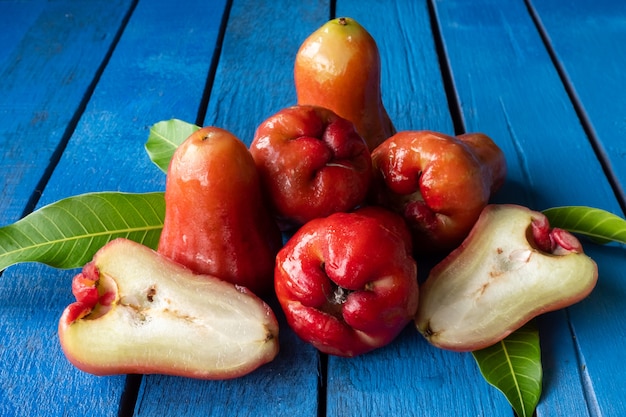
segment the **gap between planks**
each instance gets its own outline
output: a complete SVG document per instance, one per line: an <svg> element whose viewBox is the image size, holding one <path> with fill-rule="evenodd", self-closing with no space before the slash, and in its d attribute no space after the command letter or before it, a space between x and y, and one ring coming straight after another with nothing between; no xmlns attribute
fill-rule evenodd
<svg viewBox="0 0 626 417"><path fill-rule="evenodd" d="M622 211L626 212L626 194L620 187L616 175L610 167L610 159L600 144L601 143L585 110L572 82L568 76L567 72L562 63L558 58L554 47L550 41L547 30L542 23L538 13L532 4L532 0L524 0L530 16L541 38L543 44L554 66L568 96L575 112L599 162Z"/></svg>
<svg viewBox="0 0 626 417"><path fill-rule="evenodd" d="M50 157L50 162L38 182L34 190L27 201L21 217L24 217L32 212L36 207L44 190L59 162L71 137L78 124L81 117L84 112L107 65L136 7L138 0L134 0L122 20L120 26L114 36L110 46L96 71L94 77L86 89L85 94L81 100L75 113L73 114L66 127L57 146Z"/></svg>

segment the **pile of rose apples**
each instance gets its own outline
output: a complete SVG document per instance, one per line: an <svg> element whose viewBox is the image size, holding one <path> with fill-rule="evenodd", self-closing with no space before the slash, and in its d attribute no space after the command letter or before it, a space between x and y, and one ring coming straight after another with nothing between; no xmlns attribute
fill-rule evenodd
<svg viewBox="0 0 626 417"><path fill-rule="evenodd" d="M99 375L122 373L160 373L210 379L232 378L245 374L274 359L279 352L278 325L274 312L264 300L277 300L292 331L324 353L351 357L388 345L410 321L433 346L460 351L476 350L496 343L537 315L575 303L590 293L597 280L597 264L583 253L580 242L567 231L551 227L543 214L517 205L488 203L506 179L506 163L503 153L490 137L479 133L455 136L429 131L396 131L381 101L379 52L372 36L353 19L341 18L327 22L304 41L296 56L294 73L298 104L281 110L260 124L249 147L231 133L218 127L201 127L176 149L168 168L165 193L166 215L157 251L123 238L107 243L72 281L76 302L67 307L59 323L59 335L65 355L77 368ZM441 259L421 285L417 280L417 258L433 255Z"/></svg>

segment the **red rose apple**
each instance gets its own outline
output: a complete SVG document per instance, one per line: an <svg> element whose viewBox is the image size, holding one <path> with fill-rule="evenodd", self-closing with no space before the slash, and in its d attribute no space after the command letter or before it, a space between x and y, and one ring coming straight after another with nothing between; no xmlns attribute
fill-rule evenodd
<svg viewBox="0 0 626 417"><path fill-rule="evenodd" d="M330 110L316 106L298 105L283 109L270 117L258 126L250 150L259 171L263 185L268 194L282 229L301 225L312 219L327 216L335 212L348 211L361 204L367 194L371 176L371 157L364 139L357 133L352 122L340 117Z"/></svg>
<svg viewBox="0 0 626 417"><path fill-rule="evenodd" d="M413 318L418 304L417 266L411 255L411 236L405 223L399 215L378 207L366 207L351 213L336 213L325 218L315 219L302 226L278 253L275 270L275 288L278 299L289 324L298 336L324 353L349 357L359 355L389 344Z"/></svg>

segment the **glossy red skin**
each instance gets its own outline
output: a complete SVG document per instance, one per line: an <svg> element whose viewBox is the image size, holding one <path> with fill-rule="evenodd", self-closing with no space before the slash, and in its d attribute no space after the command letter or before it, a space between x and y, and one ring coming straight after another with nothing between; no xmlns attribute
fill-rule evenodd
<svg viewBox="0 0 626 417"><path fill-rule="evenodd" d="M373 202L403 215L412 230L414 247L417 252L431 253L448 251L458 246L468 234L492 195L500 188L506 178L506 162L503 152L488 136L478 133L452 136L430 131L403 131L396 134L377 147L372 153L374 179L372 189Z"/></svg>
<svg viewBox="0 0 626 417"><path fill-rule="evenodd" d="M315 218L327 216L335 212L351 210L363 202L367 195L371 178L371 158L365 141L355 130L351 122L322 107L297 105L283 109L270 117L258 126L250 150L259 172L264 187L270 198L276 215L283 230L297 227Z"/></svg>
<svg viewBox="0 0 626 417"><path fill-rule="evenodd" d="M192 134L175 152L168 168L165 194L166 210L163 228L158 247L158 252L200 274L212 275L229 282L246 287L259 296L271 293L273 285L273 271L275 255L282 245L282 236L262 194L260 180L253 159L244 143L228 131L215 127L205 127Z"/></svg>
<svg viewBox="0 0 626 417"><path fill-rule="evenodd" d="M298 103L322 106L353 122L367 143L370 151L396 132L382 101L381 86L381 62L378 47L373 37L358 22L350 18L337 18L329 21L309 36L301 45L296 56L294 67L294 79Z"/></svg>
<svg viewBox="0 0 626 417"><path fill-rule="evenodd" d="M400 216L378 207L367 207L352 213L336 213L326 218L312 220L300 228L277 255L275 274L275 291L288 322L297 335L323 352L333 355L351 357L388 345L412 319L417 309L418 297L417 266L411 255L411 238L405 223ZM343 295L337 288L344 289Z"/></svg>

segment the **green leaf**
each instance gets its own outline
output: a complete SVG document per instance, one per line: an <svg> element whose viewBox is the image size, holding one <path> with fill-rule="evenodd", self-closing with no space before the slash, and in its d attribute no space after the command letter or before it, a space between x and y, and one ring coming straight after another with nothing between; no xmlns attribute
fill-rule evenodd
<svg viewBox="0 0 626 417"><path fill-rule="evenodd" d="M532 416L540 397L542 389L542 379L543 375L538 330L533 320L532 321L493 346L480 350L472 352L475 359L485 380L503 393L519 417L528 417Z"/></svg>
<svg viewBox="0 0 626 417"><path fill-rule="evenodd" d="M626 243L626 220L614 214L604 210L596 208L581 206L565 206L552 208L542 211L548 218L551 226L561 228L571 232L586 236L599 243L607 243L611 241L622 243Z"/></svg>
<svg viewBox="0 0 626 417"><path fill-rule="evenodd" d="M110 240L119 237L124 237L144 244L152 248L156 248L163 224L165 209L164 193L158 192L141 194L112 192L100 192L79 195L60 200L37 210L13 224L0 228L0 270L19 262L39 262L53 267L66 269L79 267L90 261L96 251Z"/></svg>
<svg viewBox="0 0 626 417"><path fill-rule="evenodd" d="M200 129L199 126L177 119L170 119L172 120L158 122L151 127L150 132L145 148L150 158L163 172L167 172L169 162L174 152L180 144L184 142L192 133Z"/></svg>

